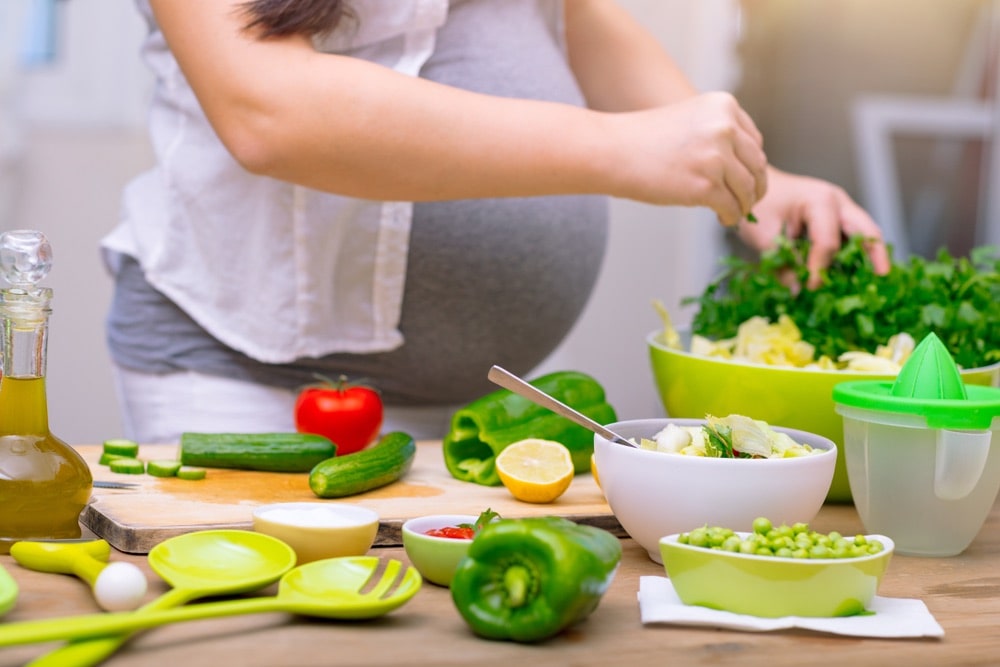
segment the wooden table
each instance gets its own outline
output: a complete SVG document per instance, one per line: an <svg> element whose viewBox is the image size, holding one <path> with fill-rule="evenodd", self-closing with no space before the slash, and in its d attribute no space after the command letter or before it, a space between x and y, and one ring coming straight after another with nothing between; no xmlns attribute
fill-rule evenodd
<svg viewBox="0 0 1000 667"><path fill-rule="evenodd" d="M631 539L623 539L624 559L611 588L590 618L565 634L537 646L483 640L472 635L454 608L448 590L427 583L411 602L388 616L371 622L341 623L273 614L200 621L157 628L137 636L105 664L114 665L244 666L377 665L559 665L790 665L1000 665L1000 507L998 503L973 545L961 556L943 559L894 556L879 593L884 596L923 599L945 631L944 639L862 639L795 631L751 633L672 626L643 626L636 597L640 576L664 574ZM4 555L0 559L22 589L17 606L2 620L6 622L98 611L85 585L72 577L26 571ZM861 525L853 506L828 505L811 524L819 531L861 532ZM0 666L20 665L56 645L0 648ZM151 583L148 598L162 593L166 587L149 571L143 556L118 554L113 557L137 563L146 570ZM400 547L373 548L375 554L406 559Z"/></svg>

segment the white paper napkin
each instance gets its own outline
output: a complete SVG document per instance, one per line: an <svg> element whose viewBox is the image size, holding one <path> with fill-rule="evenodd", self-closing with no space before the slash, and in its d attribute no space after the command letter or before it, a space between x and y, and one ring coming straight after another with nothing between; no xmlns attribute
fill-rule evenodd
<svg viewBox="0 0 1000 667"><path fill-rule="evenodd" d="M870 615L829 618L796 617L764 618L711 609L682 603L675 592L669 578L642 575L638 595L642 623L664 623L706 626L756 632L795 628L841 635L888 638L913 637L943 637L944 631L921 600L875 597L869 607Z"/></svg>

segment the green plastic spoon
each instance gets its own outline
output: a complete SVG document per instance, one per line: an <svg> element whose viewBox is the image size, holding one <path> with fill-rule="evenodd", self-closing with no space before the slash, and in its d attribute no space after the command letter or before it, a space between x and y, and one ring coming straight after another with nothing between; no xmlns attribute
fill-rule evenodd
<svg viewBox="0 0 1000 667"><path fill-rule="evenodd" d="M10 554L19 565L35 571L73 575L88 583L100 607L107 611L128 611L138 607L147 590L146 578L140 569L132 563L122 561L110 562L111 545L103 539L88 540L20 541L13 544L10 549Z"/></svg>
<svg viewBox="0 0 1000 667"><path fill-rule="evenodd" d="M260 589L277 581L295 565L295 551L282 541L262 533L240 530L205 530L172 537L155 546L148 555L149 566L173 588L133 613L144 613L177 607L197 598L244 593ZM71 643L44 655L29 663L30 667L84 667L98 664L112 654L129 638L130 632L118 635Z"/></svg>
<svg viewBox="0 0 1000 667"><path fill-rule="evenodd" d="M15 606L18 594L18 588L15 581L5 569L0 564L0 616L4 615Z"/></svg>
<svg viewBox="0 0 1000 667"><path fill-rule="evenodd" d="M81 639L135 631L168 623L256 613L283 612L334 619L369 619L383 615L406 603L421 587L422 579L416 569L394 559L384 561L377 555L333 558L311 562L291 570L281 578L276 596L217 601L163 610L108 613L13 623L0 626L0 647L65 639Z"/></svg>

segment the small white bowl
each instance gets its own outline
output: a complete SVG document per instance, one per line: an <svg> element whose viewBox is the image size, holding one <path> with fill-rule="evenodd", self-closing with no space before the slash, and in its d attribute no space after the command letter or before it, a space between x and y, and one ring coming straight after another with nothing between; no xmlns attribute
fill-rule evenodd
<svg viewBox="0 0 1000 667"><path fill-rule="evenodd" d="M379 528L379 516L377 512L359 505L331 502L292 502L270 504L257 507L253 512L253 529L284 541L295 550L298 564L324 559L345 556L357 556L366 554L373 544Z"/></svg>
<svg viewBox="0 0 1000 667"><path fill-rule="evenodd" d="M623 446L595 435L595 460L602 490L613 513L626 532L647 551L652 560L661 563L660 538L707 525L728 527L738 531L751 531L754 518L767 517L776 524L812 521L824 502L832 481L837 457L837 447L829 439L813 434L771 425L774 430L786 433L798 442L823 451L808 456L771 459L722 459L666 453ZM671 422L681 426L701 425L705 420L683 419L650 419L625 421L607 425L611 430L626 438L650 438Z"/></svg>

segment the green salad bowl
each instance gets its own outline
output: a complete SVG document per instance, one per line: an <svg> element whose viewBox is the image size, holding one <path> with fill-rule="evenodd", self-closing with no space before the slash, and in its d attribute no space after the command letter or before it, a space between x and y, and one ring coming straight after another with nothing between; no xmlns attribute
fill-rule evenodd
<svg viewBox="0 0 1000 667"><path fill-rule="evenodd" d="M776 618L789 616L810 617L832 617L856 615L864 612L875 597L883 575L888 567L894 548L893 540L881 535L868 535L866 539L880 541L885 548L877 554L852 558L802 559L744 554L679 543L677 533L660 538L660 549L665 571L682 603L759 617ZM735 533L744 538L748 533Z"/></svg>

